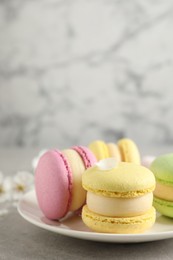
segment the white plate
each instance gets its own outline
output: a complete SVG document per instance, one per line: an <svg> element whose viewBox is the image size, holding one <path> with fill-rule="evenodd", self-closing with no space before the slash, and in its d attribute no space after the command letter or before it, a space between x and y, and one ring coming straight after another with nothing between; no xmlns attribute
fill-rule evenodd
<svg viewBox="0 0 173 260"><path fill-rule="evenodd" d="M171 238L173 238L173 219L167 218L158 214L157 217L156 222L152 228L148 231L142 234L119 234L97 233L92 231L87 228L83 223L80 217L72 214L60 221L53 221L49 220L43 215L38 206L34 190L26 193L20 201L18 205L18 210L21 216L28 221L37 226L50 231L71 237L82 239L97 241L103 242L122 243L135 243L153 241Z"/></svg>

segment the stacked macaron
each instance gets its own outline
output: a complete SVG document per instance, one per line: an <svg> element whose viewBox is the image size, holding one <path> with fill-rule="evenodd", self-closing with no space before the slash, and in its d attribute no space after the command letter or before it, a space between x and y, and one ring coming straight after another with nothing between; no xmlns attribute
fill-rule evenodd
<svg viewBox="0 0 173 260"><path fill-rule="evenodd" d="M38 203L42 211L47 218L52 219L58 219L62 218L70 211L75 211L81 208L85 202L86 196L86 191L82 187L82 174L85 170L93 165L96 161L96 159L92 152L86 147L80 146L76 146L66 150L61 151L57 150L50 150L43 154L38 163L35 174L35 187Z"/></svg>
<svg viewBox="0 0 173 260"><path fill-rule="evenodd" d="M109 158L98 162L95 166L94 166L85 171L82 176L82 183L84 188L87 192L87 197L86 204L82 210L82 217L83 221L88 227L97 232L116 233L140 233L150 228L155 223L155 210L152 206L153 198L153 191L155 187L155 179L153 173L148 169L137 164L124 162L117 163L115 159Z"/></svg>
<svg viewBox="0 0 173 260"><path fill-rule="evenodd" d="M156 187L154 191L154 207L155 207L157 211L166 216L171 217L173 218L173 154L165 154L167 155L162 155L156 158L152 163L150 167L151 171L154 173L156 180Z"/></svg>
<svg viewBox="0 0 173 260"><path fill-rule="evenodd" d="M102 141L93 141L93 142L89 144L89 148L95 155L98 161L103 159L112 157L116 159L117 162L123 161L126 162L132 162L138 164L140 164L140 154L137 146L134 141L128 138L122 138L116 143L118 144L110 143L106 143Z"/></svg>

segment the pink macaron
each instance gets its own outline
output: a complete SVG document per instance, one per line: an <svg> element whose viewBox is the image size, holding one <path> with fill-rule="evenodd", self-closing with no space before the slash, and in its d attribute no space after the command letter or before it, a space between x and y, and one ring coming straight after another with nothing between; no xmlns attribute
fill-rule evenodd
<svg viewBox="0 0 173 260"><path fill-rule="evenodd" d="M35 186L36 194L39 206L45 216L50 219L58 219L62 218L70 211L76 211L82 207L85 202L86 197L86 193L82 186L82 174L85 170L93 165L97 161L94 155L87 147L79 146L75 146L70 149L67 149L62 151L56 150L50 150L43 154L39 160L35 173Z"/></svg>

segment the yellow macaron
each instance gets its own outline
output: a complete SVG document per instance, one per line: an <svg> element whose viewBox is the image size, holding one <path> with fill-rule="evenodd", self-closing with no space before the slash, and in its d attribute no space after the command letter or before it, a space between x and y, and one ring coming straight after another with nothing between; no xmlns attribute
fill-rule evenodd
<svg viewBox="0 0 173 260"><path fill-rule="evenodd" d="M117 145L113 143L107 143L108 153L109 151L109 157L115 158L117 162L118 162L122 161L121 154L119 149Z"/></svg>
<svg viewBox="0 0 173 260"><path fill-rule="evenodd" d="M119 140L117 144L121 155L122 161L127 162L132 162L138 164L140 164L141 163L140 154L137 146L134 141L128 138L123 138Z"/></svg>
<svg viewBox="0 0 173 260"><path fill-rule="evenodd" d="M115 159L109 158L99 162L94 166L84 172L82 178L82 184L87 193L86 205L82 208L82 218L84 223L93 230L100 232L117 233L140 233L150 228L155 223L155 210L152 206L153 198L153 191L155 187L155 179L153 173L148 169L142 166L132 163L121 162L117 163Z"/></svg>
<svg viewBox="0 0 173 260"><path fill-rule="evenodd" d="M89 148L95 155L98 161L103 159L113 157L114 159L115 157L117 162L123 161L124 162L130 162L138 164L142 163L141 162L139 150L137 146L134 141L128 138L122 138L116 143L118 144L112 143L107 143L103 141L97 140L99 141L93 141L93 142L89 144Z"/></svg>
<svg viewBox="0 0 173 260"><path fill-rule="evenodd" d="M108 148L105 142L104 142L100 140L95 140L97 141L92 141L94 142L90 143L89 148L94 154L96 157L98 161L109 157L109 153Z"/></svg>

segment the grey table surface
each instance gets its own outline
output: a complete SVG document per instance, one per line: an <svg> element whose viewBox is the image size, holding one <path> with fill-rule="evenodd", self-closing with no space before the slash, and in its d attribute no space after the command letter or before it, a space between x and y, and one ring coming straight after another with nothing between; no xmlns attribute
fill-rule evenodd
<svg viewBox="0 0 173 260"><path fill-rule="evenodd" d="M61 235L50 232L33 225L25 220L20 216L15 208L12 208L9 214L0 217L0 260L6 259L10 260L39 259L111 259L165 259L163 260L173 259L173 239L170 239L152 242L143 243L127 244L105 243L77 239ZM25 149L6 149L4 150L0 149L0 168L5 174L10 175L14 174L17 170L31 170L31 159L37 154L38 149L33 150ZM166 149L165 147L164 151L171 151L171 149Z"/></svg>

